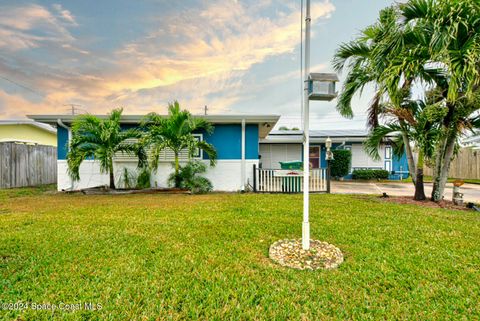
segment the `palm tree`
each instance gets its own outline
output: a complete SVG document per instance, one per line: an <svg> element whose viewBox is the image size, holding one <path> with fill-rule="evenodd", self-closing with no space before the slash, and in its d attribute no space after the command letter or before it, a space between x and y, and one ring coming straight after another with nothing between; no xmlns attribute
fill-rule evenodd
<svg viewBox="0 0 480 321"><path fill-rule="evenodd" d="M428 40L429 62L438 66L444 72L445 77L437 83L444 112L442 119L441 133L436 152L434 172L434 183L432 193L432 200L437 201L442 199L450 165L459 137L466 128L471 127L473 123L472 115L480 108L478 102L480 79L479 63L480 59L480 18L480 3L475 0L465 0L461 1L451 0L411 0L407 3L399 5L404 24L421 29Z"/></svg>
<svg viewBox="0 0 480 321"><path fill-rule="evenodd" d="M210 165L214 167L216 160L216 151L213 146L205 141L196 139L193 133L203 130L208 134L212 133L214 128L209 122L201 118L195 118L186 110L181 110L179 103L176 101L168 105L168 117L164 117L155 113L151 113L147 115L142 124L146 131L146 135L143 143L145 147L149 147L152 151L151 160L151 165L154 170L158 170L160 153L166 149L172 150L174 157L174 167L176 180L175 187L179 187L179 171L180 167L179 160L179 156L182 151L187 150L190 158L192 157L197 149L202 149L209 157Z"/></svg>
<svg viewBox="0 0 480 321"><path fill-rule="evenodd" d="M92 157L100 163L100 172L109 174L109 185L114 190L115 186L113 167L113 158L116 153L125 153L129 155L136 155L139 160L139 167L143 166L146 158L145 153L140 144L131 142L132 139L138 139L143 135L140 131L136 129L121 130L120 120L123 109L114 109L106 119L101 119L96 116L90 114L77 116L74 120L72 126L72 137L67 155L68 171L71 178L75 181L80 179L79 169L82 162L86 159Z"/></svg>
<svg viewBox="0 0 480 321"><path fill-rule="evenodd" d="M410 29L406 32L400 30L398 22L398 11L394 6L381 10L379 20L375 24L364 29L358 38L350 42L342 44L336 52L333 61L333 65L337 72L347 71L347 75L342 89L338 98L337 109L342 116L352 119L353 115L351 101L356 94L362 94L364 88L369 85L375 86L375 93L368 108L368 125L371 130L379 125L379 117L383 112L382 107L385 101L389 101L392 106L398 109L402 108L403 100L409 97L409 93L413 82L411 77L403 77L403 83L399 84L403 72L394 66L402 65L401 61L409 50L407 45L412 42L413 34ZM403 119L399 119L400 131L407 158L410 175L415 185L416 177L416 168L410 144L408 133L401 130L406 127Z"/></svg>
<svg viewBox="0 0 480 321"><path fill-rule="evenodd" d="M432 159L434 152L434 147L438 137L438 121L433 110L436 106L432 105L426 105L425 101L417 100L410 100L405 102L402 109L395 109L385 108L386 113L390 113L396 117L391 117L392 120L373 129L367 140L364 144L365 149L370 156L375 159L381 159L378 151L381 145L384 141L391 140L393 147L394 154L398 157L402 155L405 149L402 133L406 133L409 141L414 143L418 154L417 160L415 189L414 200L426 200L424 189L423 178L423 169L425 161Z"/></svg>

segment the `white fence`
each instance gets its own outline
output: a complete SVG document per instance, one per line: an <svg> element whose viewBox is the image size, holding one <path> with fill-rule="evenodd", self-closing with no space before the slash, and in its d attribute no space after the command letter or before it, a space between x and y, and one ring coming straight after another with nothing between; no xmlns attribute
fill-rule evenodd
<svg viewBox="0 0 480 321"><path fill-rule="evenodd" d="M269 169L255 168L254 185L254 191L258 192L275 193L298 193L303 192L303 175L295 176L278 176L275 169ZM327 178L325 169L312 169L310 172L310 192L327 192Z"/></svg>

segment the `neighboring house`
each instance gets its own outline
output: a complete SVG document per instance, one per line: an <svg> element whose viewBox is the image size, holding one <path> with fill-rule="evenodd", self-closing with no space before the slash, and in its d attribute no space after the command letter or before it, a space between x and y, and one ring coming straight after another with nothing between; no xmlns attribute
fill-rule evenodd
<svg viewBox="0 0 480 321"><path fill-rule="evenodd" d="M327 164L325 159L326 153L325 141L329 136L332 140L332 149L347 149L352 151L351 173L356 169L383 169L391 172L390 179L398 179L408 177L408 166L405 154L400 157L396 157L393 153L392 147L387 142L381 146L379 151L380 159L376 160L372 159L364 150L363 143L367 137L368 133L362 130L310 130L310 168L326 168ZM288 131L280 130L278 131L273 131L264 139L260 139L260 146L261 164L262 168L276 169L280 168L280 162L299 160L303 160L303 131ZM349 174L346 178L352 177Z"/></svg>
<svg viewBox="0 0 480 321"><path fill-rule="evenodd" d="M0 142L15 142L33 144L53 146L57 146L57 136L56 129L49 125L42 123L29 120L0 120Z"/></svg>
<svg viewBox="0 0 480 321"><path fill-rule="evenodd" d="M215 167L210 167L205 175L211 180L215 190L224 191L237 191L247 184L253 182L253 165L259 166L259 141L267 136L270 131L275 125L280 117L276 115L210 115L201 117L212 123L216 127L212 135L201 132L197 133L199 139L205 140L215 146L217 153L217 163ZM68 175L66 158L71 124L75 116L69 115L34 115L28 117L37 121L57 126L58 154L58 190L72 189L72 182ZM108 185L108 175L100 173L99 163L94 160L85 160L80 167L80 181L73 183L73 189L78 189L103 185ZM151 182L153 186L162 187L167 187L167 179L172 170L173 153L164 152L161 158L161 162L157 172L152 174ZM114 169L116 176L120 176L123 168L135 170L137 164L136 159L132 157L119 156L115 158ZM124 128L136 127L144 117L143 115L123 115L121 123ZM208 162L208 156L200 151L195 158ZM186 154L182 156L183 161L187 160Z"/></svg>
<svg viewBox="0 0 480 321"><path fill-rule="evenodd" d="M462 144L467 147L477 150L478 149L480 149L480 132L476 132L476 133L467 138L462 141Z"/></svg>
<svg viewBox="0 0 480 321"><path fill-rule="evenodd" d="M205 140L215 146L218 155L216 166L208 169L206 175L212 182L215 190L222 191L238 191L246 185L254 186L254 167L265 169L280 169L280 161L302 160L302 131L271 131L281 116L275 115L209 115L207 116L195 116L204 118L211 122L215 127L213 134L209 135L203 132L197 133L198 139ZM392 148L388 143L382 145L380 153L381 159L377 161L372 159L364 152L362 144L368 134L364 131L352 130L338 130L334 131L311 131L310 166L314 168L326 168L324 141L328 136L333 140L333 148L351 149L352 153L352 163L351 170L358 169L385 169L391 172L391 179L405 178L408 176L408 168L405 156L398 158L393 155ZM80 181L72 183L68 175L66 158L68 150L68 141L71 134L70 129L74 116L70 115L34 115L29 117L37 121L57 126L58 156L58 190L77 189L104 185L108 185L108 175L100 173L99 163L94 160L85 160L82 164L80 170ZM157 172L152 174L151 182L153 186L162 187L167 187L167 179L172 170L173 154L166 151L161 156L161 163ZM136 158L117 155L115 159L114 172L119 178L124 168L136 170ZM123 128L137 127L143 117L139 115L123 115L121 121ZM208 156L200 151L195 158L208 162ZM183 162L187 160L186 154L182 158Z"/></svg>

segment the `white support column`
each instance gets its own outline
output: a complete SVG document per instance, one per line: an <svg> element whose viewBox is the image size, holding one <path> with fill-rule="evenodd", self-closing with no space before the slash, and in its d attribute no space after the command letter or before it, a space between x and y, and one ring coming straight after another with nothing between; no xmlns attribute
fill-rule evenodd
<svg viewBox="0 0 480 321"><path fill-rule="evenodd" d="M70 147L72 137L72 133L71 128L67 126L63 123L61 119L57 119L57 124L62 127L66 129L68 133L68 140L67 149L68 147L67 154ZM71 184L70 184L71 186L70 188L73 192L74 188L74 183L73 179L70 178ZM58 183L58 179L57 177L57 181ZM58 173L57 174L58 176Z"/></svg>
<svg viewBox="0 0 480 321"><path fill-rule="evenodd" d="M311 21L310 12L310 0L306 0L305 33L305 63L304 86L304 92L303 125L303 138L304 142L303 159L304 174L303 187L303 213L302 236L302 246L304 250L308 250L310 247L310 235L309 212L309 149L310 145L309 140L309 90L308 82L310 63L310 25Z"/></svg>
<svg viewBox="0 0 480 321"><path fill-rule="evenodd" d="M246 156L245 157L246 151L245 145L246 141L246 126L245 119L242 119L242 124L241 145L241 191L244 191L246 182L245 183L246 177L246 160L245 162Z"/></svg>

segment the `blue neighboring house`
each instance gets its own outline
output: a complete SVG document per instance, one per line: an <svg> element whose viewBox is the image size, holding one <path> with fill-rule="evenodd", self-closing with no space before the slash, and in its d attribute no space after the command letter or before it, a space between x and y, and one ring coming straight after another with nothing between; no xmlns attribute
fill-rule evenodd
<svg viewBox="0 0 480 321"><path fill-rule="evenodd" d="M260 173L254 169L280 169L280 162L302 160L302 131L272 131L279 119L280 115L208 115L195 117L203 117L215 126L214 134L196 133L197 137L214 145L217 151L217 166L209 168L205 176L211 180L216 191L236 191L251 187L258 181ZM392 179L408 178L408 167L405 155L397 158L388 142L382 145L380 150L381 160L374 160L365 153L362 145L367 136L366 131L350 130L312 131L309 162L312 169L321 169L326 167L325 154L325 141L328 136L333 140L333 148L348 149L352 151L351 172L355 169L385 169L389 171ZM80 181L73 182L68 175L66 157L68 150L68 143L71 133L70 128L75 115L32 115L28 117L40 122L52 125L57 128L58 156L57 165L58 173L57 184L58 190L75 190L97 186L108 185L108 175L100 172L99 163L93 159L85 160L80 167ZM151 183L153 187L166 187L168 177L172 170L173 153L165 150L160 158L160 165L158 171L152 174ZM132 172L137 170L137 160L133 157L117 155L114 160L114 169L118 187L122 185L121 178L125 168ZM137 127L144 115L122 115L122 128ZM208 163L208 157L200 151L194 158ZM181 156L181 161L186 161L188 157L186 153Z"/></svg>

